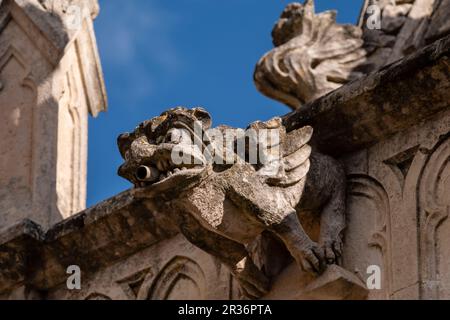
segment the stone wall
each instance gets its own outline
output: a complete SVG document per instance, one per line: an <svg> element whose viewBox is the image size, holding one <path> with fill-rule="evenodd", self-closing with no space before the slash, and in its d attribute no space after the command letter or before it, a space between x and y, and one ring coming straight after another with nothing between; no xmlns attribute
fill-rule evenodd
<svg viewBox="0 0 450 320"><path fill-rule="evenodd" d="M99 61L92 21L97 12L95 1L84 2L46 1L29 0L25 1L4 0L0 4L0 103L3 115L0 121L0 149L2 153L0 163L0 230L26 218L32 219L46 228L63 219L85 208L86 190L87 141L87 122L89 113L96 115L107 107L101 67Z"/></svg>

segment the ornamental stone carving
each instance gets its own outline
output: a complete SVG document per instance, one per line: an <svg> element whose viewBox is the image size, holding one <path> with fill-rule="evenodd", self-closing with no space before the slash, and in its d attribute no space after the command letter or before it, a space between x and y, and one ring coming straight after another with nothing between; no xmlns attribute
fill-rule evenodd
<svg viewBox="0 0 450 320"><path fill-rule="evenodd" d="M342 232L345 227L345 176L339 163L327 156L314 152L308 144L312 135L312 127L306 127L287 133L279 118L252 124L249 129L259 133L271 130L280 135L277 143L270 138L266 150L259 145L259 157L257 162L251 163L252 137L228 134L233 129L222 126L211 132L211 119L208 113L200 108L193 109L175 108L139 125L134 132L121 135L118 140L119 148L125 162L119 169L119 174L134 184L140 197L153 201L148 201L150 208L170 215L171 221L190 242L216 257L229 268L240 284L244 295L250 298L258 298L266 294L269 288L269 279L256 267L245 247L266 229L282 240L289 251L302 269L311 273L322 273L328 265L336 264L342 254ZM242 141L246 144L241 155L237 149L231 150L233 162L219 163L220 158L229 151L226 147L219 152L211 147L217 141L228 143L226 137L231 137L231 149ZM317 223L311 228L300 223L307 215L320 222L320 231ZM180 153L188 162L178 163L176 157ZM211 149L215 152L214 157L205 156ZM280 158L276 158L275 151L278 147ZM200 129L194 126L200 123Z"/></svg>

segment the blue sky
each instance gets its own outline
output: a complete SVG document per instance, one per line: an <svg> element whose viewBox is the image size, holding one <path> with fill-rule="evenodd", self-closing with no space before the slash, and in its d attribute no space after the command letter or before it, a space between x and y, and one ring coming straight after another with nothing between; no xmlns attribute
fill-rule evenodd
<svg viewBox="0 0 450 320"><path fill-rule="evenodd" d="M244 127L256 120L264 120L290 112L288 108L259 94L253 84L252 79L254 66L261 56L272 48L270 33L284 7L292 1L272 0L100 0L101 12L95 23L97 37L109 101L109 111L89 120L88 195L87 205L91 206L130 187L129 183L116 175L118 166L122 163L116 144L116 137L121 133L132 130L138 123L157 115L166 109L177 106L195 107L202 106L211 113L215 125L224 124L237 127ZM342 23L356 23L363 0L316 0L316 12L332 9L338 9L338 21Z"/></svg>

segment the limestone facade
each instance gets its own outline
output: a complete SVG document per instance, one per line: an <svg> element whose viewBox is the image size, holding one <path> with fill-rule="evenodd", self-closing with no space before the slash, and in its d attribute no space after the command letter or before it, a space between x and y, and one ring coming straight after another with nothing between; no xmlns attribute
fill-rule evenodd
<svg viewBox="0 0 450 320"><path fill-rule="evenodd" d="M3 114L0 125L2 155L0 165L0 227L4 228L29 217L46 228L63 219L67 218L85 208L86 192L87 135L88 114L96 115L106 108L106 98L93 28L92 21L96 14L94 1L65 2L65 13L57 14L57 7L63 5L64 1L6 1L0 3L0 79L1 85L0 98Z"/></svg>
<svg viewBox="0 0 450 320"><path fill-rule="evenodd" d="M36 205L33 210L21 210L9 192L0 201L1 214L0 249L0 299L242 299L241 284L216 252L209 250L185 235L186 230L170 218L187 212L161 207L162 196L148 196L151 185L136 183L135 187L82 212L83 194L85 180L71 181L73 172L84 172L86 136L85 123L88 112L95 114L105 108L105 99L92 28L97 6L86 6L85 26L77 32L64 32L70 38L56 63L44 48L62 48L61 43L46 47L45 39L32 42L28 34L33 28L23 30L33 15L23 8L28 1L3 1L0 13L10 12L0 36L0 54L1 106L9 106L5 147L11 148L1 156L0 179L7 179L24 206ZM383 26L382 36L393 36L395 41L381 47L369 42L366 29L351 37L362 36L366 61L376 62L354 81L347 77L342 86L327 94L310 100L293 91L293 82L276 86L278 93L269 96L276 99L303 102L290 104L294 111L282 117L280 122L288 135L308 126L315 128L311 143L313 150L331 156L345 167L346 217L342 257L315 276L300 268L284 245L278 241L266 241L266 232L245 247L255 263L270 280L270 288L264 299L450 299L449 216L450 208L450 38L447 20L442 18L449 1L398 1L397 10L384 2L381 13L396 18ZM72 291L67 286L67 267L77 265L81 270L81 289ZM373 267L380 268L381 288L369 290L367 283ZM44 13L51 9L64 20L64 15L52 1L41 1L35 5ZM431 8L425 20L412 19L422 5ZM28 168L42 165L35 152L44 152L48 171ZM40 183L39 193L32 196L38 202L27 202L32 183ZM53 130L54 135L42 133L43 144L29 138L45 129ZM305 83L315 78L296 73L291 79ZM85 117L74 126L74 107ZM43 111L23 117L29 109L21 106L32 106ZM267 79L278 79L266 74L256 80L259 87ZM130 149L125 139L118 139L121 151ZM304 13L302 5L293 5L298 18ZM398 35L413 32L417 37L406 40ZM394 62L387 65L376 64L388 56ZM13 161L18 158L29 160L19 166ZM341 30L332 19L324 19L333 23L332 30ZM80 167L66 166L67 161L77 162ZM124 155L129 163L140 160ZM19 143L32 149L14 148ZM86 69L84 59L94 62ZM362 14L360 28L368 17ZM211 243L213 236L200 239ZM144 130L140 138L152 134Z"/></svg>

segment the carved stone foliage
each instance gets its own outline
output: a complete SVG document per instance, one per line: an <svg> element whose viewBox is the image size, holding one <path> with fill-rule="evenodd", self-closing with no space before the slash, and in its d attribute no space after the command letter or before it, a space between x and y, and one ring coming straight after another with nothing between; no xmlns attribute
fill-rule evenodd
<svg viewBox="0 0 450 320"><path fill-rule="evenodd" d="M99 293L91 293L84 299L87 300L111 300L111 298L103 294Z"/></svg>
<svg viewBox="0 0 450 320"><path fill-rule="evenodd" d="M275 48L261 58L256 67L254 78L257 88L265 95L286 104L294 109L325 94L362 75L362 74L354 69L365 61L365 52L363 48L362 32L360 28L352 25L340 25L336 23L336 11L330 11L315 15L314 0L307 0L304 5L298 3L294 3L287 6L273 30L272 35Z"/></svg>

